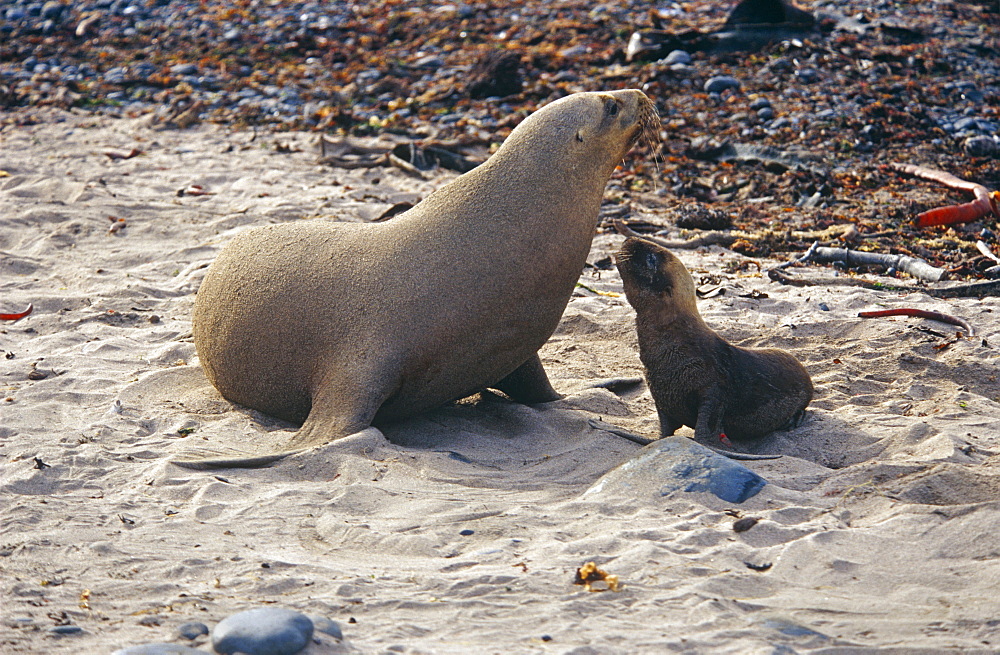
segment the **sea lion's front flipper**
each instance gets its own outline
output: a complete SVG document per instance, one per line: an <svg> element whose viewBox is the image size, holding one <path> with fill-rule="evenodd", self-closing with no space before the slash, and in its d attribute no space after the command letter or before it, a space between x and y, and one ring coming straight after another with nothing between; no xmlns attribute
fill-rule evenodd
<svg viewBox="0 0 1000 655"><path fill-rule="evenodd" d="M695 439L707 444L712 444L720 440L726 442L724 427L725 402L721 388L717 386L706 391L700 401L695 429Z"/></svg>
<svg viewBox="0 0 1000 655"><path fill-rule="evenodd" d="M532 404L555 401L564 397L553 389L550 383L537 353L535 353L526 361L502 380L492 387L501 391L517 402L525 404Z"/></svg>

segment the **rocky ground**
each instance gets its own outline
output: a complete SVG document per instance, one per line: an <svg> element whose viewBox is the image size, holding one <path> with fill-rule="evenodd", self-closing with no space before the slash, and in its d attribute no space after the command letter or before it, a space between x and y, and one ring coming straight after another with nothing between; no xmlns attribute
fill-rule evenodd
<svg viewBox="0 0 1000 655"><path fill-rule="evenodd" d="M571 0L513 5L507 2L374 2L357 4L283 1L212 3L91 0L69 4L54 1L0 3L0 118L6 126L30 123L39 105L74 106L105 114L133 116L151 113L166 126L186 126L198 121L358 135L387 134L420 143L435 142L485 157L523 116L545 103L573 91L638 87L654 98L663 122L663 140L656 157L640 152L621 171L609 197L605 217L631 219L646 229L664 229L676 223L697 229L704 202L721 213L713 225L740 227L752 236L730 244L734 250L753 256L805 250L810 240L788 230L854 223L859 231L850 240L860 250L914 255L948 270L954 279L976 279L996 263L975 247L980 238L996 250L993 218L951 228L913 229L910 221L921 211L970 199L933 183L911 179L885 167L891 161L922 163L994 189L1000 186L1000 9L995 1L801 3L814 18L812 25L783 32L765 44L729 53L703 36L721 29L731 7L714 2L594 4ZM772 147L777 159L721 162L707 160L725 142ZM659 49L648 47L649 35L666 34L673 39Z"/></svg>

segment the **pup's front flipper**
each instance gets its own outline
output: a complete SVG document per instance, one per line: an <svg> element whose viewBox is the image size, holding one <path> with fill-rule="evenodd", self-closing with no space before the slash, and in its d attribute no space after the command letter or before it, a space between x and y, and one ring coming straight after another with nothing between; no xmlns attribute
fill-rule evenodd
<svg viewBox="0 0 1000 655"><path fill-rule="evenodd" d="M704 393L698 407L698 414L695 429L695 439L709 445L718 440L727 445L731 445L724 431L724 424L725 402L721 388L717 386L709 389Z"/></svg>

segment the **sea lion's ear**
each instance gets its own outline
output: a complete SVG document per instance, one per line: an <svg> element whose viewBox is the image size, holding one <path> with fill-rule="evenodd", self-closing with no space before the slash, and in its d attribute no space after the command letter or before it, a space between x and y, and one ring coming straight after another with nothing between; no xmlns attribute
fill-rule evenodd
<svg viewBox="0 0 1000 655"><path fill-rule="evenodd" d="M584 138L583 135L582 130L578 130L576 134L576 140L580 142L584 142Z"/></svg>

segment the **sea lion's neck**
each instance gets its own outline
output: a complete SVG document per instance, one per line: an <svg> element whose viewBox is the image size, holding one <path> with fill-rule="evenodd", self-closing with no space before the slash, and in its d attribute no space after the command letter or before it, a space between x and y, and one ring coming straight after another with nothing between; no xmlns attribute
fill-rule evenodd
<svg viewBox="0 0 1000 655"><path fill-rule="evenodd" d="M644 334L654 335L663 333L667 331L674 331L686 334L697 333L714 333L702 319L696 308L692 312L689 307L679 308L667 303L647 308L637 312L636 321L637 330L640 336Z"/></svg>
<svg viewBox="0 0 1000 655"><path fill-rule="evenodd" d="M576 166L563 161L558 168L542 166L527 153L515 149L499 160L500 152L476 169L456 179L446 187L430 195L406 217L416 229L432 231L442 237L483 244L492 243L481 238L467 240L466 235L490 233L494 244L507 240L525 241L526 236L540 250L577 260L581 255L576 250L589 247L594 232L607 178L587 170L593 165L586 163ZM576 244L578 248L567 251L567 244ZM542 256L539 250L534 250L534 257Z"/></svg>

